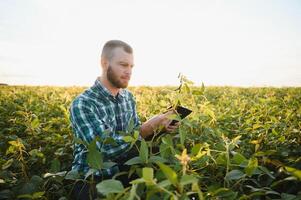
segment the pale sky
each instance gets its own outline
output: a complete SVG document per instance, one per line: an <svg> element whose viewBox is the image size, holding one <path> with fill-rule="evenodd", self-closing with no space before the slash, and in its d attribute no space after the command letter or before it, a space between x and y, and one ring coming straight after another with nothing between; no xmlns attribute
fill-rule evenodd
<svg viewBox="0 0 301 200"><path fill-rule="evenodd" d="M206 0L81 0L0 0L0 83L5 83L17 85L75 85L90 86L101 73L99 58L102 46L107 40L120 39L130 44L134 49L135 65L130 85L179 85L178 74L182 73L196 84L238 86L301 86L301 0L228 0L222 1Z"/></svg>

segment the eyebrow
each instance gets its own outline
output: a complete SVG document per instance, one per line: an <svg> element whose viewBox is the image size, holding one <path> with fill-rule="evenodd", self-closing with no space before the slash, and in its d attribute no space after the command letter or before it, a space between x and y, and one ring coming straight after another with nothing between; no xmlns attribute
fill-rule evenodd
<svg viewBox="0 0 301 200"><path fill-rule="evenodd" d="M125 61L119 61L120 64L125 64L129 65L129 63ZM130 66L133 67L134 67L134 63L133 65Z"/></svg>

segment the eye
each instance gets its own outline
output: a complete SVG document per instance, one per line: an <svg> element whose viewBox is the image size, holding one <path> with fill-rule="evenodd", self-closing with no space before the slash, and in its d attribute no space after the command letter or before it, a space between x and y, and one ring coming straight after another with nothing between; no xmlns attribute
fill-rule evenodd
<svg viewBox="0 0 301 200"><path fill-rule="evenodd" d="M122 66L127 67L129 65L125 64L122 64Z"/></svg>

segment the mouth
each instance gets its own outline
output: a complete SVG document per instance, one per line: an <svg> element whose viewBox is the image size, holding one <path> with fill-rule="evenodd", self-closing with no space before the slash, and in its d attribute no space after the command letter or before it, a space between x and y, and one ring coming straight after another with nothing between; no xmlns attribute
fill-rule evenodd
<svg viewBox="0 0 301 200"><path fill-rule="evenodd" d="M130 77L128 76L123 76L120 78L126 81L129 81L130 79Z"/></svg>

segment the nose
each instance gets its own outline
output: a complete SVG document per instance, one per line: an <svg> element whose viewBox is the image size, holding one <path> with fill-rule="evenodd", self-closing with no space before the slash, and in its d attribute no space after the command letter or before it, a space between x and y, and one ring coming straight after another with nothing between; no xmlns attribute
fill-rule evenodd
<svg viewBox="0 0 301 200"><path fill-rule="evenodd" d="M125 74L129 76L131 76L132 72L132 68L130 67L129 67L125 70Z"/></svg>

